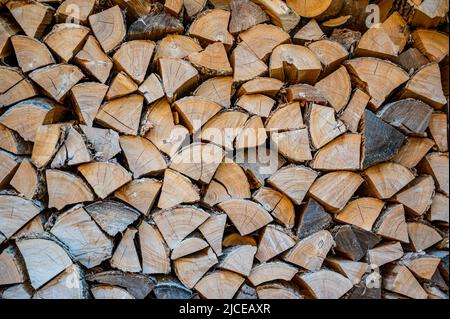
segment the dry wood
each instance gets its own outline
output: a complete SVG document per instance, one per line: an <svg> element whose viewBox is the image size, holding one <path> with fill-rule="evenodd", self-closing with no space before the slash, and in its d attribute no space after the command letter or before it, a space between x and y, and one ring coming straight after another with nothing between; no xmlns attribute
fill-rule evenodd
<svg viewBox="0 0 450 319"><path fill-rule="evenodd" d="M155 202L156 198L160 191L162 184L160 181L153 179L143 178L141 179L136 179L127 184L116 191L115 190L114 196L130 205L139 210L142 214L147 215L153 206Z"/></svg>
<svg viewBox="0 0 450 319"><path fill-rule="evenodd" d="M42 40L62 61L66 63L70 61L78 52L82 47L85 40L90 31L89 28L77 24L69 23L63 23L59 24L56 24L50 32Z"/></svg>
<svg viewBox="0 0 450 319"><path fill-rule="evenodd" d="M115 130L104 129L80 125L84 137L88 143L91 149L93 149L95 159L102 161L107 161L114 157L121 151L119 143L119 135Z"/></svg>
<svg viewBox="0 0 450 319"><path fill-rule="evenodd" d="M13 177L10 182L10 185L20 193L24 195L28 199L33 199L42 195L42 178L41 174L40 174L29 160L23 160L18 167Z"/></svg>
<svg viewBox="0 0 450 319"><path fill-rule="evenodd" d="M449 39L447 35L441 33L433 30L417 29L412 33L412 37L415 47L421 51L431 62L440 62L448 55L449 51L448 47L449 43Z"/></svg>
<svg viewBox="0 0 450 319"><path fill-rule="evenodd" d="M139 226L138 230L139 232L139 242L141 251L142 263L142 270L144 274L166 274L170 272L171 268L169 256L169 250L165 243L163 238L157 227L144 221Z"/></svg>
<svg viewBox="0 0 450 319"><path fill-rule="evenodd" d="M58 8L55 13L55 17L58 23L64 23L62 22L73 23L79 23L84 25L88 25L88 18L93 12L95 4L95 0L64 0Z"/></svg>
<svg viewBox="0 0 450 319"><path fill-rule="evenodd" d="M86 82L75 85L70 91L72 100L74 105L76 109L76 112L81 123L90 126L92 126L95 117L106 94L108 90L107 86L103 84L92 82Z"/></svg>
<svg viewBox="0 0 450 319"><path fill-rule="evenodd" d="M279 280L290 281L295 275L299 270L295 267L283 262L275 261L276 262L263 263L253 267L248 278L251 283L255 286L258 286L264 283L272 281Z"/></svg>
<svg viewBox="0 0 450 319"><path fill-rule="evenodd" d="M339 226L334 228L332 232L336 246L335 245L335 250L341 255L345 257L354 261L358 261L362 259L366 254L368 250L372 248L382 240L377 236L371 232L368 232L357 227L346 225L344 226Z"/></svg>
<svg viewBox="0 0 450 319"><path fill-rule="evenodd" d="M4 58L8 56L12 53L12 49L10 39L14 35L20 31L20 27L17 25L12 17L8 15L2 15L0 18L0 58Z"/></svg>
<svg viewBox="0 0 450 319"><path fill-rule="evenodd" d="M448 152L448 140L447 136L448 136L447 130L448 124L447 119L447 115L443 113L433 113L430 120L429 127L430 134L437 146L439 151L444 152Z"/></svg>
<svg viewBox="0 0 450 319"><path fill-rule="evenodd" d="M158 207L164 209L171 208L183 203L194 203L200 200L199 192L195 185L187 178L175 171L170 169L166 169L164 175L163 185L161 191L160 197L158 203Z"/></svg>
<svg viewBox="0 0 450 319"><path fill-rule="evenodd" d="M224 231L226 225L227 215L223 214L214 214L209 217L204 223L199 226L199 230L207 241L212 249L213 249L216 255L219 256L222 254L222 242Z"/></svg>
<svg viewBox="0 0 450 319"><path fill-rule="evenodd" d="M290 229L294 226L295 213L294 206L290 199L285 195L273 189L269 188L262 187L254 194L252 198L259 203L268 210L275 219L287 228Z"/></svg>
<svg viewBox="0 0 450 319"><path fill-rule="evenodd" d="M255 257L262 263L267 261L282 253L290 248L295 245L295 241L289 233L285 231L281 228L277 226L268 225L263 229L258 246L258 250Z"/></svg>
<svg viewBox="0 0 450 319"><path fill-rule="evenodd" d="M434 245L439 242L442 238L440 234L432 227L420 222L413 222L407 223L409 238L410 236L411 244L415 251L421 251L426 249Z"/></svg>
<svg viewBox="0 0 450 319"><path fill-rule="evenodd" d="M402 204L387 206L374 226L374 232L388 239L397 240L405 243L409 243L408 231L405 219L405 212Z"/></svg>
<svg viewBox="0 0 450 319"><path fill-rule="evenodd" d="M231 18L229 27L230 33L235 34L239 33L248 29L256 25L269 21L269 17L267 15L262 9L261 7L251 1L247 0L240 1L236 0L232 0L230 3L231 14Z"/></svg>
<svg viewBox="0 0 450 319"><path fill-rule="evenodd" d="M292 10L290 6L287 5L284 1L278 0L255 0L255 2L261 6L271 18L271 20L274 24L283 28L286 32L290 32L294 28L295 28L300 21L300 18L296 12Z"/></svg>
<svg viewBox="0 0 450 319"><path fill-rule="evenodd" d="M207 98L213 101L226 108L230 107L231 103L231 99L233 79L232 77L215 77L207 80L198 86L193 95L196 96Z"/></svg>
<svg viewBox="0 0 450 319"><path fill-rule="evenodd" d="M133 22L129 27L127 36L131 40L151 40L156 41L162 39L166 34L177 33L182 33L183 29L183 26L180 21L170 14L163 11L159 8L155 10L146 15L141 17Z"/></svg>
<svg viewBox="0 0 450 319"><path fill-rule="evenodd" d="M135 299L127 290L119 287L107 285L97 285L91 288L91 292L94 298L97 299L104 299L108 300L115 299Z"/></svg>
<svg viewBox="0 0 450 319"><path fill-rule="evenodd" d="M345 134L336 138L320 149L315 155L314 160L311 165L316 170L334 171L341 170L359 170L361 165L361 153L360 151L362 143L362 136L359 134Z"/></svg>
<svg viewBox="0 0 450 319"><path fill-rule="evenodd" d="M238 245L224 250L219 263L218 268L235 272L244 276L248 276L249 275L253 265L253 262L257 248L251 245Z"/></svg>
<svg viewBox="0 0 450 319"><path fill-rule="evenodd" d="M174 106L176 110L180 115L184 125L189 129L190 133L195 133L214 116L222 109L222 106L212 100L205 97L186 97L175 102Z"/></svg>
<svg viewBox="0 0 450 319"><path fill-rule="evenodd" d="M447 222L448 224L449 218L448 210L449 206L449 199L448 197L441 194L437 193L433 199L431 207L429 212L428 213L428 219L433 222L434 221L440 221Z"/></svg>
<svg viewBox="0 0 450 319"><path fill-rule="evenodd" d="M348 204L343 210L336 214L335 219L340 222L357 226L368 231L371 231L373 225L379 216L384 205L384 202L378 199L367 197L362 197L348 203Z"/></svg>
<svg viewBox="0 0 450 319"><path fill-rule="evenodd" d="M448 196L449 194L449 161L448 154L435 153L431 153L426 156L419 165L419 169L423 172L432 176L433 176L435 182L436 190L441 192Z"/></svg>
<svg viewBox="0 0 450 319"><path fill-rule="evenodd" d="M16 35L11 37L11 42L19 64L23 72L29 72L42 67L55 63L54 59L48 48L41 42L31 37L20 35Z"/></svg>
<svg viewBox="0 0 450 319"><path fill-rule="evenodd" d="M309 127L309 131L311 138L312 145L317 149L321 148L326 144L345 132L346 130L344 123L340 120L336 120L334 111L332 108L316 104L312 104L309 110L308 115L308 119L307 123Z"/></svg>
<svg viewBox="0 0 450 319"><path fill-rule="evenodd" d="M337 299L341 297L348 291L352 288L352 284L350 280L343 276L335 272L327 270L321 270L316 272L308 273L303 274L296 277L301 285L305 287L312 296L316 299Z"/></svg>
<svg viewBox="0 0 450 319"><path fill-rule="evenodd" d="M213 253L212 249L209 248L201 252L175 260L173 264L174 270L178 278L183 284L185 286L192 289L207 272L210 268L217 264L218 262L216 255Z"/></svg>
<svg viewBox="0 0 450 319"><path fill-rule="evenodd" d="M105 95L106 100L112 100L116 98L120 98L126 96L135 92L138 90L138 85L125 73L122 71L116 75L112 80L106 96Z"/></svg>
<svg viewBox="0 0 450 319"><path fill-rule="evenodd" d="M208 247L208 243L203 240L200 238L192 236L192 237L184 239L179 245L174 248L171 254L171 259L174 260L194 253L204 249L204 248Z"/></svg>
<svg viewBox="0 0 450 319"><path fill-rule="evenodd" d="M292 300L300 299L304 299L303 295L299 291L298 287L294 285L288 283L280 282L276 282L274 283L270 283L262 285L257 287L256 292L257 290L258 299L294 299Z"/></svg>
<svg viewBox="0 0 450 319"><path fill-rule="evenodd" d="M321 29L319 25L315 19L312 19L305 25L294 35L293 39L295 43L302 44L312 41L317 41L325 37L325 35Z"/></svg>
<svg viewBox="0 0 450 319"><path fill-rule="evenodd" d="M338 257L330 257L326 259L326 263L332 267L335 270L350 279L353 285L355 285L359 283L364 275L367 271L369 267L368 263L351 261Z"/></svg>
<svg viewBox="0 0 450 319"><path fill-rule="evenodd" d="M383 287L388 290L397 293L404 295L411 298L418 299L427 299L427 294L413 275L406 266L395 265L395 266L390 267L389 272L385 279L383 283Z"/></svg>
<svg viewBox="0 0 450 319"><path fill-rule="evenodd" d="M384 265L392 262L401 258L404 254L401 244L399 242L387 243L389 244L380 245L372 249L368 250L367 254L367 258L370 264L380 267Z"/></svg>
<svg viewBox="0 0 450 319"><path fill-rule="evenodd" d="M137 230L133 228L128 228L123 235L121 240L116 249L110 261L111 267L119 269L125 272L139 272L142 270L134 241Z"/></svg>
<svg viewBox="0 0 450 319"><path fill-rule="evenodd" d="M239 275L229 271L219 270L215 272L207 275L198 282L195 288L202 296L208 299L231 299L236 293L240 286L244 283L245 279Z"/></svg>
<svg viewBox="0 0 450 319"><path fill-rule="evenodd" d="M231 56L231 62L232 66L235 71L233 75L233 81L239 83L245 82L264 75L267 73L268 69L267 65L260 59L255 55L249 46L244 42L240 42L236 47L233 52Z"/></svg>
<svg viewBox="0 0 450 319"><path fill-rule="evenodd" d="M233 45L234 41L233 37L228 31L228 26L230 18L230 12L223 10L217 9L212 10L208 10L199 15L191 25L188 32L192 36L206 43L210 43L218 41L223 43L225 47L229 48Z"/></svg>
<svg viewBox="0 0 450 319"><path fill-rule="evenodd" d="M123 41L125 37L126 33L126 28L123 14L118 6L115 6L108 9L93 15L89 16L89 22L93 32L96 38L99 42L104 52L109 53Z"/></svg>
<svg viewBox="0 0 450 319"><path fill-rule="evenodd" d="M401 192L397 194L394 198L395 201L404 205L408 212L416 216L420 216L424 214L430 206L433 194L434 194L435 186L432 176L420 176L415 179L409 184L407 188Z"/></svg>

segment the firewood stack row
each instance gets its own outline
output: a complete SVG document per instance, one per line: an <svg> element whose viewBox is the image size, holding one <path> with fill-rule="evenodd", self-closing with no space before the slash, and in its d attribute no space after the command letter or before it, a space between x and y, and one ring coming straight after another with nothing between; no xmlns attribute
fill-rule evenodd
<svg viewBox="0 0 450 319"><path fill-rule="evenodd" d="M448 0L160 0L0 0L0 298L93 298L100 299L187 298L227 299L448 298L449 159L448 154Z"/></svg>

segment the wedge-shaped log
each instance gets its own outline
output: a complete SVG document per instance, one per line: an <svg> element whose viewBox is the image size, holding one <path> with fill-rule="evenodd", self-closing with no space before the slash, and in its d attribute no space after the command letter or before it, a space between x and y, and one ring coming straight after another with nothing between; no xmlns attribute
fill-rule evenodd
<svg viewBox="0 0 450 319"><path fill-rule="evenodd" d="M83 46L84 42L90 31L89 28L77 24L69 23L63 23L54 25L52 29L42 40L64 63L68 63L78 52Z"/></svg>
<svg viewBox="0 0 450 319"><path fill-rule="evenodd" d="M409 240L407 226L405 218L405 214L403 205L398 204L386 207L386 208L378 220L375 224L373 229L376 234L380 235L385 238L394 240L398 240L404 243L409 243Z"/></svg>
<svg viewBox="0 0 450 319"><path fill-rule="evenodd" d="M241 235L246 235L251 233L263 227L268 224L273 220L270 214L260 205L255 203L248 200L236 199L231 199L218 204L218 207L225 212L236 227Z"/></svg>
<svg viewBox="0 0 450 319"><path fill-rule="evenodd" d="M340 274L329 270L321 270L316 272L302 274L297 277L296 278L301 285L306 288L311 295L316 299L338 299L341 297L353 287L352 282L348 279Z"/></svg>
<svg viewBox="0 0 450 319"><path fill-rule="evenodd" d="M116 47L125 39L126 33L126 28L123 14L118 5L110 8L90 16L89 17L89 22L93 32L102 47L104 52L109 53Z"/></svg>
<svg viewBox="0 0 450 319"><path fill-rule="evenodd" d="M99 197L103 199L116 190L130 181L131 181L131 174L123 168L120 164L116 163L96 162L84 164L78 166L79 173L80 172L91 186Z"/></svg>
<svg viewBox="0 0 450 319"><path fill-rule="evenodd" d="M213 253L212 249L209 248L205 250L192 255L181 258L175 260L173 264L175 273L180 281L184 284L183 285L191 289L193 288L206 273L208 270L218 263L217 256Z"/></svg>
<svg viewBox="0 0 450 319"><path fill-rule="evenodd" d="M200 200L199 192L197 188L190 180L179 173L175 171L170 169L166 169L164 175L163 185L161 191L160 197L158 203L158 207L162 209L168 209L176 206L183 203L194 203Z"/></svg>
<svg viewBox="0 0 450 319"><path fill-rule="evenodd" d="M113 55L113 59L117 67L121 70L127 73L132 79L138 83L142 83L144 81L147 69L150 63L153 53L156 44L152 41L138 40L130 41L123 44L120 47Z"/></svg>
<svg viewBox="0 0 450 319"><path fill-rule="evenodd" d="M136 179L132 181L116 191L115 190L114 196L116 197L137 209L144 215L148 215L156 200L156 198L162 186L162 182L154 179L143 178L141 179Z"/></svg>
<svg viewBox="0 0 450 319"><path fill-rule="evenodd" d="M267 225L262 231L260 236L260 240L258 246L258 250L255 257L262 263L267 261L282 253L295 245L296 242L289 233L285 231L281 228L277 226L273 225Z"/></svg>
<svg viewBox="0 0 450 319"><path fill-rule="evenodd" d="M268 210L275 219L287 228L290 229L294 226L295 212L294 206L291 200L287 196L282 193L270 188L262 187L254 194L252 198L259 203Z"/></svg>
<svg viewBox="0 0 450 319"><path fill-rule="evenodd" d="M368 231L371 231L373 225L377 219L381 212L384 206L384 202L378 199L369 197L362 197L348 203L345 208L336 215L336 220L340 222L349 224L357 226Z"/></svg>
<svg viewBox="0 0 450 319"><path fill-rule="evenodd" d="M11 37L11 42L19 65L23 72L29 72L42 67L55 63L54 59L48 48L41 42L31 37L26 36L22 35L16 35Z"/></svg>
<svg viewBox="0 0 450 319"><path fill-rule="evenodd" d="M200 280L194 288L205 298L210 299L231 299L236 293L245 280L245 278L235 273L229 271L223 270L219 270L207 275Z"/></svg>
<svg viewBox="0 0 450 319"><path fill-rule="evenodd" d="M223 255L221 256L220 261L217 267L221 269L232 271L238 274L245 276L249 275L253 265L253 262L257 248L251 245L239 245L227 249L223 251Z"/></svg>
<svg viewBox="0 0 450 319"><path fill-rule="evenodd" d="M287 263L276 261L275 262L263 263L256 266L252 269L248 278L251 283L255 286L258 286L264 283L277 280L291 281L295 275L298 271L297 268Z"/></svg>
<svg viewBox="0 0 450 319"><path fill-rule="evenodd" d="M111 267L119 269L125 272L136 273L141 272L142 269L140 263L139 258L136 247L134 241L137 229L129 227L124 233L121 240L116 249L110 261Z"/></svg>
<svg viewBox="0 0 450 319"><path fill-rule="evenodd" d="M169 255L169 250L162 236L157 227L148 223L143 221L138 228L139 234L139 242L141 251L142 263L142 270L144 274L169 274L171 269Z"/></svg>
<svg viewBox="0 0 450 319"><path fill-rule="evenodd" d="M81 123L91 127L97 113L108 90L108 88L106 85L94 82L86 82L75 85L71 90L71 100L72 100L76 110L76 112Z"/></svg>

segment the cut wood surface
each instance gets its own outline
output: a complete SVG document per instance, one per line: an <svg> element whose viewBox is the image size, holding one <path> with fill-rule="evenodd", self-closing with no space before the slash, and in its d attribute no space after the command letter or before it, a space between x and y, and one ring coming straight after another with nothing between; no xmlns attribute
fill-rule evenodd
<svg viewBox="0 0 450 319"><path fill-rule="evenodd" d="M448 140L449 0L0 0L0 299L299 299L366 299L448 299L449 173Z"/></svg>

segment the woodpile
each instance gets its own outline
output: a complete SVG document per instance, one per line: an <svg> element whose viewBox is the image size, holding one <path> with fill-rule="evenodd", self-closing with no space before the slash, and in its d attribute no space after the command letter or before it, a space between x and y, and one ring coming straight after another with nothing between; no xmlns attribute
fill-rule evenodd
<svg viewBox="0 0 450 319"><path fill-rule="evenodd" d="M1 0L0 9L0 299L94 298L99 299L311 299L395 299L399 298L448 299L449 231L448 76L449 48L448 0L209 0L105 0Z"/></svg>

